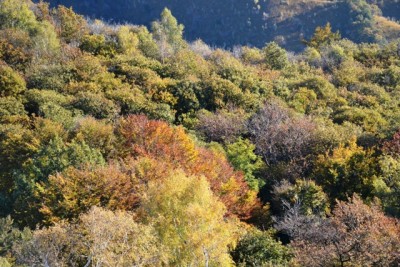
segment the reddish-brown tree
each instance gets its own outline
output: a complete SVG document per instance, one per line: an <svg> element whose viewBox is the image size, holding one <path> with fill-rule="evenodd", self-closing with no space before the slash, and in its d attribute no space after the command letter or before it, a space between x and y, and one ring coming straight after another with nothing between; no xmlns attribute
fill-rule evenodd
<svg viewBox="0 0 400 267"><path fill-rule="evenodd" d="M393 157L400 157L400 130L393 135L392 140L391 140L384 142L382 148L384 152L385 153L392 156Z"/></svg>
<svg viewBox="0 0 400 267"><path fill-rule="evenodd" d="M155 170L166 170L183 169L188 175L202 176L206 177L210 184L213 191L227 207L228 213L237 215L241 218L248 218L255 207L259 206L255 191L250 190L245 181L242 173L234 170L227 160L225 155L217 152L202 148L197 147L186 133L182 127L171 127L166 122L150 120L145 116L139 115L137 116L130 116L122 120L119 124L117 131L120 141L120 148L117 150L122 152L121 157L132 157L140 161L143 157L147 158L147 162L143 162L140 166L142 169L142 177L148 175L155 177L160 177L161 173ZM150 164L151 168L145 165ZM148 173L143 175L143 171Z"/></svg>
<svg viewBox="0 0 400 267"><path fill-rule="evenodd" d="M400 262L400 226L398 220L385 216L377 205L367 206L356 194L346 202L338 201L331 218L326 219L315 217L309 217L301 215L295 208L290 210L283 221L278 224L278 228L282 229L293 238L292 246L295 250L295 254L298 261L302 266L391 266L397 266Z"/></svg>

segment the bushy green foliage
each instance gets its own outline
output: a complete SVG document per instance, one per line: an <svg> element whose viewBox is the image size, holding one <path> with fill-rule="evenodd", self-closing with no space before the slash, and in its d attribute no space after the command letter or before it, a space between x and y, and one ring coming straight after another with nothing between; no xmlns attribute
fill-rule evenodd
<svg viewBox="0 0 400 267"><path fill-rule="evenodd" d="M15 115L25 115L25 111L24 106L19 100L13 97L4 97L0 98L0 118L3 117Z"/></svg>
<svg viewBox="0 0 400 267"><path fill-rule="evenodd" d="M28 32L33 33L37 30L37 26L38 24L36 20L35 16L32 10L29 9L32 4L32 2L28 0L5 0L0 3L0 24L2 29L9 28L17 28L28 31Z"/></svg>
<svg viewBox="0 0 400 267"><path fill-rule="evenodd" d="M0 265L6 267L10 267L14 266L14 260L9 253L12 249L17 243L30 238L31 236L31 231L27 228L22 229L24 230L20 230L15 227L14 222L9 215L4 218L0 218Z"/></svg>
<svg viewBox="0 0 400 267"><path fill-rule="evenodd" d="M324 216L329 210L329 205L327 196L324 192L322 187L318 185L312 180L296 180L295 184L290 184L287 180L283 180L279 185L275 186L273 192L274 200L279 207L279 205L283 208L287 208L288 205L298 205L301 213L305 215L311 215L316 214Z"/></svg>
<svg viewBox="0 0 400 267"><path fill-rule="evenodd" d="M22 76L21 75L10 67L5 65L0 65L0 96L2 97L13 96L17 96L23 92L26 88L26 83Z"/></svg>
<svg viewBox="0 0 400 267"><path fill-rule="evenodd" d="M271 42L266 45L263 49L264 55L265 53L265 61L268 66L273 69L280 70L284 68L289 64L287 56L286 51L280 47L275 42Z"/></svg>
<svg viewBox="0 0 400 267"><path fill-rule="evenodd" d="M256 230L257 229L251 229L243 238L239 240L237 247L231 252L231 254L237 266L284 266L289 263L292 257L290 250L286 247L280 242L275 240L272 232Z"/></svg>
<svg viewBox="0 0 400 267"><path fill-rule="evenodd" d="M59 6L56 11L59 19L60 37L67 42L78 41L84 36L88 31L87 23L83 16L76 14L71 8L67 8L63 6Z"/></svg>
<svg viewBox="0 0 400 267"><path fill-rule="evenodd" d="M337 148L333 150L331 154L320 155L316 163L317 165L314 171L314 176L317 182L322 185L323 189L327 192L333 202L336 199L344 200L353 193L356 193L367 199L373 197L375 185L380 183L378 175L378 165L377 158L373 156L373 151L364 150L362 147L357 146L354 139L345 145L341 145Z"/></svg>
<svg viewBox="0 0 400 267"><path fill-rule="evenodd" d="M227 155L230 161L235 168L244 172L246 181L252 189L257 190L263 185L261 181L256 177L257 173L261 171L264 166L260 156L259 156L254 153L256 146L247 139L243 139L239 138L236 142L227 145Z"/></svg>
<svg viewBox="0 0 400 267"><path fill-rule="evenodd" d="M119 107L110 100L106 99L103 95L88 92L82 93L84 92L76 94L76 99L73 104L74 107L83 111L85 114L90 115L98 119L112 118L119 113Z"/></svg>
<svg viewBox="0 0 400 267"><path fill-rule="evenodd" d="M90 53L94 55L111 56L112 56L116 53L115 49L116 51L115 43L106 40L105 36L97 34L98 35L87 35L83 36L82 41L80 47L82 50Z"/></svg>

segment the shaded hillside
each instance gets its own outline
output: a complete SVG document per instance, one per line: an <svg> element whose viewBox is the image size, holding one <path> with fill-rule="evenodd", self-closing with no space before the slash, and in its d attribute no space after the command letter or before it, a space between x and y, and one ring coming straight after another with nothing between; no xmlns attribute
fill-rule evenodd
<svg viewBox="0 0 400 267"><path fill-rule="evenodd" d="M209 44L225 47L248 44L260 47L269 41L274 40L287 48L294 50L299 50L303 47L300 41L303 37L309 37L316 27L330 22L334 30L340 30L342 36L357 42L364 41L381 41L387 38L392 39L400 36L400 32L396 27L384 31L380 27L368 30L368 39L362 32L374 23L370 25L364 25L368 19L372 19L374 14L390 17L396 17L399 12L399 3L393 0L385 1L378 1L379 7L372 3L368 4L363 0L330 1L314 0L309 1L299 0L237 0L214 1L194 0L190 1L172 0L146 0L103 0L99 1L93 0L50 0L53 6L59 5L72 6L76 11L92 18L100 18L119 23L129 22L135 24L150 26L151 22L156 20L164 7L168 7L181 23L185 25L185 39L194 40L200 38ZM364 19L362 23L357 23L360 18Z"/></svg>
<svg viewBox="0 0 400 267"><path fill-rule="evenodd" d="M398 0L388 0L384 1L370 1L373 3L377 4L381 10L383 14L383 16L390 18L395 18L393 19L399 20L400 18L400 1Z"/></svg>

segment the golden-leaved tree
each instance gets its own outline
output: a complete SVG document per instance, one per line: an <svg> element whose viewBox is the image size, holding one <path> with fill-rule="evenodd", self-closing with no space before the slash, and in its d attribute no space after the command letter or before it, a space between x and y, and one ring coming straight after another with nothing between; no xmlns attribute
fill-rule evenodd
<svg viewBox="0 0 400 267"><path fill-rule="evenodd" d="M182 172L177 171L170 174L161 182L150 182L142 204L141 213L144 220L153 223L159 238L160 244L166 247L169 255L168 261L168 265L173 266L232 266L232 261L228 252L229 247L234 245L239 233L238 224L236 220L230 220L225 218L226 208L213 194L207 181L204 177L191 177L187 176Z"/></svg>

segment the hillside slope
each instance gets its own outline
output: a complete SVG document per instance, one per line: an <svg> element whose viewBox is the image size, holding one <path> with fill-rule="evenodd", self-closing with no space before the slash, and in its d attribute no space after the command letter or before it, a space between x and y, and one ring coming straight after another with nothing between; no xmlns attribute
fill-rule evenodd
<svg viewBox="0 0 400 267"><path fill-rule="evenodd" d="M152 21L156 20L164 7L168 7L185 27L185 37L189 40L200 38L209 44L225 47L231 47L235 45L247 45L262 46L269 41L274 40L290 50L298 50L302 49L301 39L312 34L316 26L320 26L330 22L334 30L339 30L343 36L357 42L364 41L391 39L398 38L400 34L398 27L390 27L390 30L383 30L379 27L367 30L367 38L364 33L365 29L376 24L367 20L373 20L373 15L381 15L387 18L396 18L400 13L399 4L396 0L378 1L371 1L367 4L364 0L313 0L309 1L301 0L230 0L216 1L194 0L189 1L175 0L113 0L82 0L49 0L53 6L61 5L70 6L80 13L93 18L100 18L119 23L126 22L149 26ZM361 17L363 23L358 23Z"/></svg>
<svg viewBox="0 0 400 267"><path fill-rule="evenodd" d="M200 41L189 43L184 39L183 28L168 9L164 9L150 31L144 26L107 24L99 20L91 21L63 6L51 9L45 1L35 5L29 0L0 0L0 267L45 266L155 266L239 266L400 266L400 39L386 44L365 43L357 44L342 38L327 25L316 29L303 52L291 54L272 41L261 49L245 46L229 50L215 49ZM269 7L280 34L303 33L305 25L317 24L321 19L344 19L349 7L357 16L348 29L365 39L396 34L397 24L364 3L353 1L347 4L330 2L287 2L291 9Z"/></svg>

